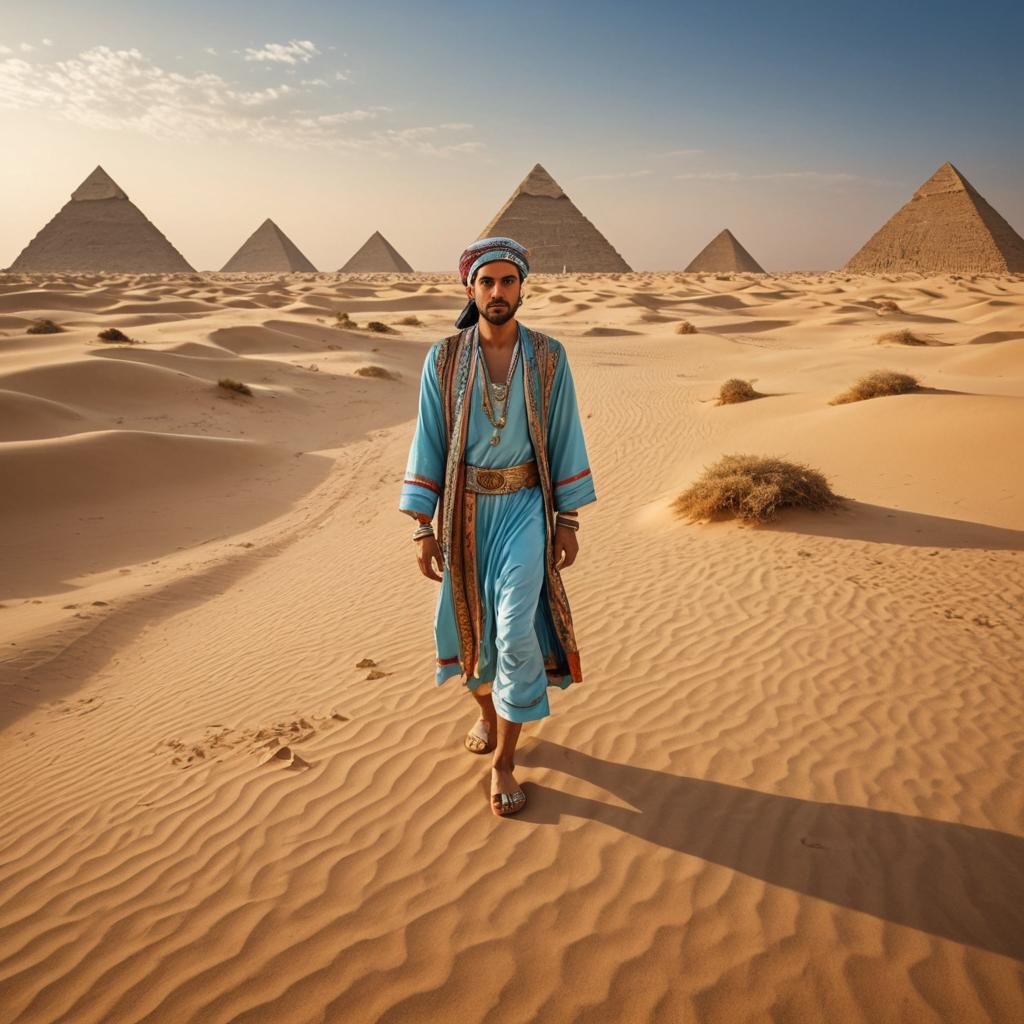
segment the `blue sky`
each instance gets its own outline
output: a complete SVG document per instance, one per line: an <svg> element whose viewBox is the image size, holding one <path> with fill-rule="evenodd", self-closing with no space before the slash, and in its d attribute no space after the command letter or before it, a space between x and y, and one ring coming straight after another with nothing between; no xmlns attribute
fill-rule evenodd
<svg viewBox="0 0 1024 1024"><path fill-rule="evenodd" d="M0 266L6 265L99 162L197 268L217 269L265 217L271 215L320 268L335 269L377 228L419 269L449 269L463 245L476 236L535 162L540 162L636 269L680 269L726 225L768 269L826 269L841 265L943 160L951 160L1018 231L1024 232L1024 121L1018 50L1024 34L1023 4L641 3L296 3L256 7L250 3L79 3L6 1L0 28L0 126L16 157L0 163Z"/></svg>

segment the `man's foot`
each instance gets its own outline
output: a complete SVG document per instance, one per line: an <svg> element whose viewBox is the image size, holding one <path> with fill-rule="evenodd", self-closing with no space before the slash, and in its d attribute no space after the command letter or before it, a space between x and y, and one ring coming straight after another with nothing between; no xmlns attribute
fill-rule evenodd
<svg viewBox="0 0 1024 1024"><path fill-rule="evenodd" d="M491 766L491 808L493 813L498 816L507 816L521 811L526 806L526 794L516 782L511 770Z"/></svg>
<svg viewBox="0 0 1024 1024"><path fill-rule="evenodd" d="M492 752L495 748L496 724L492 725L485 719L479 719L465 737L464 744L469 751L476 754L483 754Z"/></svg>

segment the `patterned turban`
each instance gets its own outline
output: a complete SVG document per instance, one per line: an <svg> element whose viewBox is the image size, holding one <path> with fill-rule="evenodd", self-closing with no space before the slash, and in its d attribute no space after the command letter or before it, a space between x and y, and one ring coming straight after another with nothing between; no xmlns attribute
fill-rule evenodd
<svg viewBox="0 0 1024 1024"><path fill-rule="evenodd" d="M529 270L529 250L511 238L505 237L491 237L476 241L463 252L459 261L459 272L463 284L468 284L474 277L479 268L490 262L507 261L518 267L523 278L527 277ZM479 320L479 313L474 300L470 299L454 326L461 328L470 327Z"/></svg>

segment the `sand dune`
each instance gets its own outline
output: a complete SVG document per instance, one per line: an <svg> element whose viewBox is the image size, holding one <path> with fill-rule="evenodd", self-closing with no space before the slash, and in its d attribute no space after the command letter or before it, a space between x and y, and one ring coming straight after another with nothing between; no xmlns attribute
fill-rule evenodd
<svg viewBox="0 0 1024 1024"><path fill-rule="evenodd" d="M600 502L582 511L581 559L566 573L587 681L553 697L554 716L527 730L516 761L531 802L518 818L500 822L487 811L487 766L460 746L474 715L457 682L432 686L433 585L416 574L408 522L396 510L426 345L449 332L463 300L449 275L0 276L0 705L6 772L0 808L0 1016L13 1022L610 1021L1004 1022L1024 1018L1024 773L1019 665L1024 655L1024 278L688 274L531 276L522 321L562 338L570 353ZM702 467L728 451L786 455L821 469L847 501L833 512L788 514L766 528L680 522L669 505ZM915 374L923 391L836 407L828 401L876 368ZM750 379L765 398L722 408L713 402L726 377ZM879 335L909 325L941 345L878 345ZM106 347L95 333L117 324L141 344ZM24 334L39 315L72 327L61 335ZM251 398L217 387L221 376L250 384ZM393 380L358 377L366 365L385 367ZM359 326L334 327L340 309ZM370 333L370 319L398 333Z"/></svg>

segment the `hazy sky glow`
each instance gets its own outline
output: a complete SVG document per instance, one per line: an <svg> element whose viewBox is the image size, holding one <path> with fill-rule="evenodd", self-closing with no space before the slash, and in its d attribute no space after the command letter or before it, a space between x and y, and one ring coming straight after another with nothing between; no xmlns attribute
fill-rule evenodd
<svg viewBox="0 0 1024 1024"><path fill-rule="evenodd" d="M0 267L8 265L99 162L197 269L218 269L265 217L270 215L320 269L335 270L378 228L417 269L453 269L459 250L478 233L538 160L635 269L680 269L726 225L767 269L827 269L840 266L943 160L951 160L1018 231L1024 233L1024 134L1019 67L1024 5L1017 3L782 3L435 3L240 3L61 2L6 0L0 22L0 121L6 157L0 165Z"/></svg>

